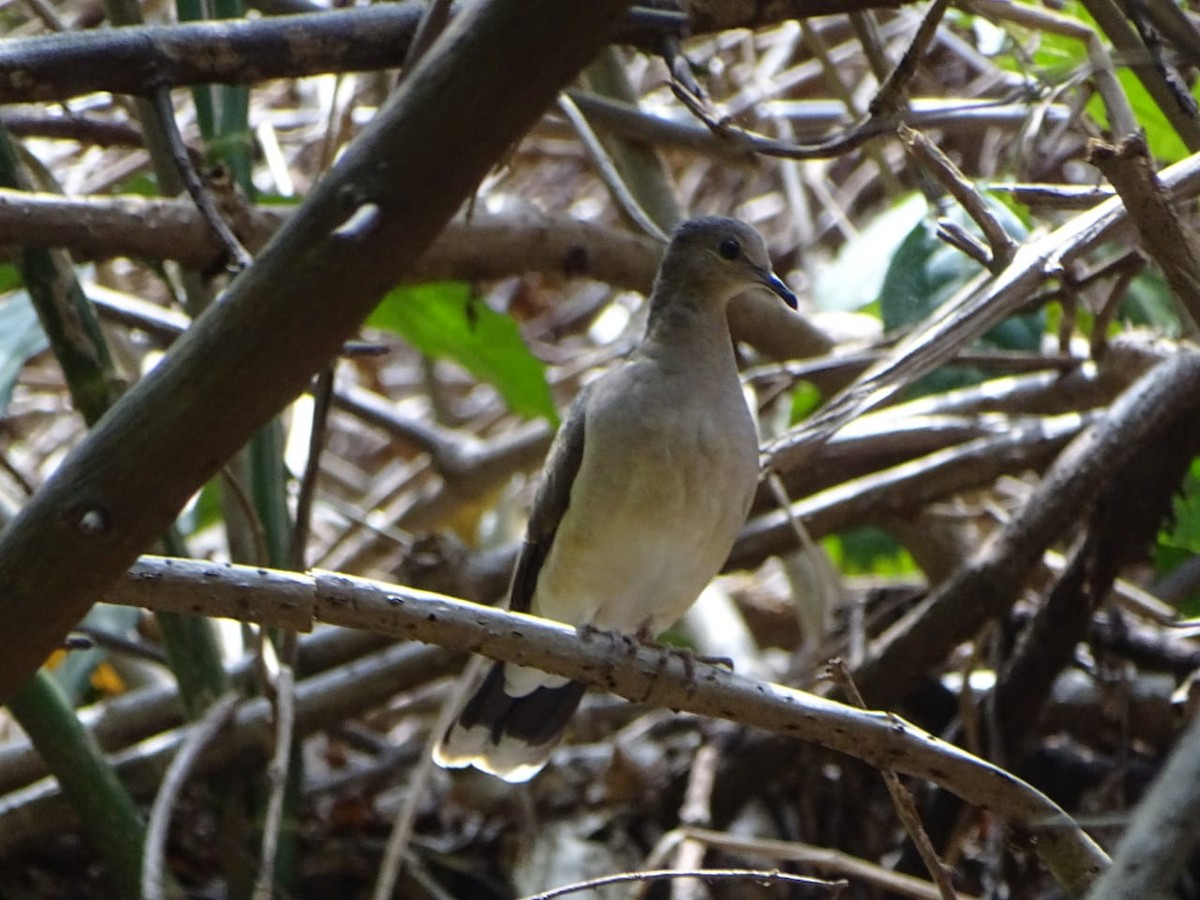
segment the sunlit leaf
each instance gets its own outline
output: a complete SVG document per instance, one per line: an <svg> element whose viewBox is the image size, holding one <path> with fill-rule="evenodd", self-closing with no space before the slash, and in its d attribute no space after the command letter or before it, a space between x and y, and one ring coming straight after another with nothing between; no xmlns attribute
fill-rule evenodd
<svg viewBox="0 0 1200 900"><path fill-rule="evenodd" d="M871 574L876 575L905 575L919 573L919 568L911 556L887 531L875 526L865 526L825 539L820 543L835 566L843 573L849 575Z"/></svg>
<svg viewBox="0 0 1200 900"><path fill-rule="evenodd" d="M458 282L437 282L397 288L390 292L367 320L366 324L393 332L429 357L454 360L476 377L496 388L510 409L523 416L547 418L556 423L557 415L546 380L544 365L531 354L521 338L516 322L510 317L496 312L475 297L469 284Z"/></svg>
<svg viewBox="0 0 1200 900"><path fill-rule="evenodd" d="M1129 101L1138 124L1145 132L1150 152L1156 158L1167 163L1179 161L1190 154L1186 145L1135 75L1128 68L1117 71L1117 77ZM1096 94L1088 102L1086 110L1102 127L1108 127L1108 113L1100 95Z"/></svg>
<svg viewBox="0 0 1200 900"><path fill-rule="evenodd" d="M796 385L791 394L791 406L789 420L790 424L795 424L805 419L819 407L823 399L821 391L812 383L808 381L802 381Z"/></svg>
<svg viewBox="0 0 1200 900"><path fill-rule="evenodd" d="M876 301L888 269L891 258L904 237L926 215L927 205L921 194L911 194L877 217L841 247L833 263L819 274L813 293L814 302L823 310L840 311L859 310Z"/></svg>

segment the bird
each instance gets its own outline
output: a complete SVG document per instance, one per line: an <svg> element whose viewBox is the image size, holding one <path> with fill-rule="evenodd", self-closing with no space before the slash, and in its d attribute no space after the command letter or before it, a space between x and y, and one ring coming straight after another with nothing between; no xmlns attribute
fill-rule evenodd
<svg viewBox="0 0 1200 900"><path fill-rule="evenodd" d="M754 289L770 290L794 310L797 298L773 271L763 239L751 225L726 217L699 217L684 221L673 231L650 294L646 330L640 344L623 362L583 388L572 404L548 452L509 589L509 608L575 626L583 634L599 629L650 641L680 619L723 565L748 514L759 478L759 450L756 426L742 390L726 309L732 298ZM528 781L545 766L585 693L584 684L517 664L496 662L491 667L433 750L434 761L446 768L474 767L513 783Z"/></svg>

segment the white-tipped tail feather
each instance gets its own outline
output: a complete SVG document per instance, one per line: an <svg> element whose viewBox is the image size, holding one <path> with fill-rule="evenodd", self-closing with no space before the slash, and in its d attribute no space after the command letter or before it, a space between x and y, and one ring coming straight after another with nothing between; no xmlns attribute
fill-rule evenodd
<svg viewBox="0 0 1200 900"><path fill-rule="evenodd" d="M496 663L433 751L434 762L444 767L457 768L473 766L512 783L528 781L544 767L584 693L584 686L559 677L527 668Z"/></svg>

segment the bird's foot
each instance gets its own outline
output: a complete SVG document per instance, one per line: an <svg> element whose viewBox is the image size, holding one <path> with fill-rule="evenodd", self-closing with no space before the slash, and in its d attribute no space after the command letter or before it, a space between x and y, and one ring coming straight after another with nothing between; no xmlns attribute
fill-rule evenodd
<svg viewBox="0 0 1200 900"><path fill-rule="evenodd" d="M636 652L637 644L634 638L627 634L617 631L598 628L590 623L583 623L575 627L577 634L581 641L588 642L602 637L608 640L611 646L615 649L620 644L631 654Z"/></svg>

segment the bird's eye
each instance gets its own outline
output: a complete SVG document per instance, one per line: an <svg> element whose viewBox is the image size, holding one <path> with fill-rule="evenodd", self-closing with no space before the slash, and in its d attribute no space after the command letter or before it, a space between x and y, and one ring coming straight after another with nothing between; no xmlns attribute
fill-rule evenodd
<svg viewBox="0 0 1200 900"><path fill-rule="evenodd" d="M736 260L739 256L741 251L740 243L734 238L728 237L723 239L718 246L719 255L724 259L730 261Z"/></svg>

